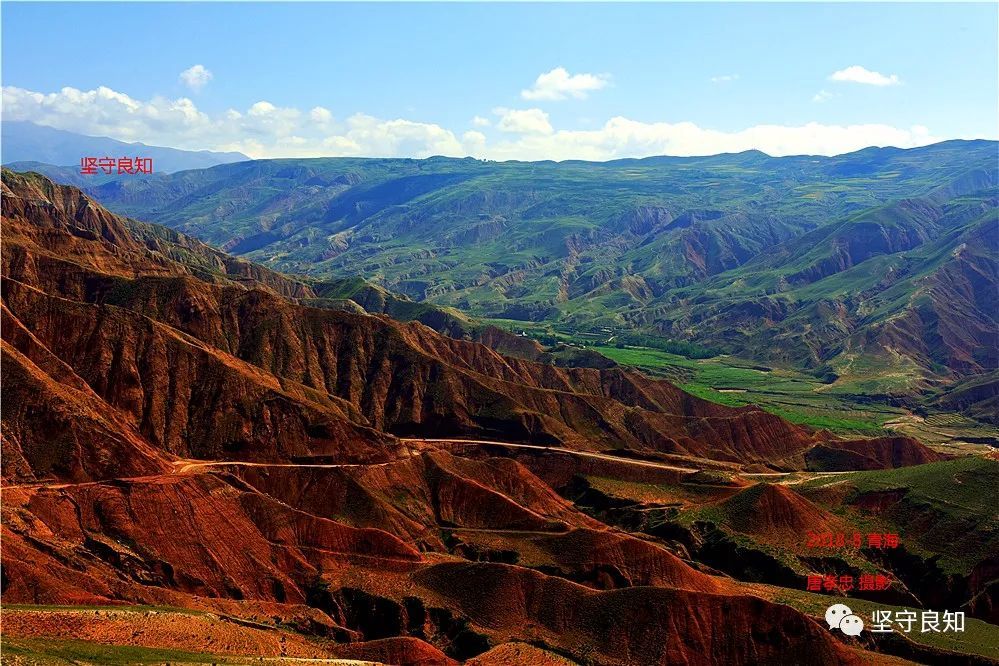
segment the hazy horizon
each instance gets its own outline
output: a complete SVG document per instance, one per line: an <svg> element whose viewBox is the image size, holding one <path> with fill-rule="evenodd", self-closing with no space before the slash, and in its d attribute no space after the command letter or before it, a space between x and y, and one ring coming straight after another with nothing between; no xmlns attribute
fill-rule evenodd
<svg viewBox="0 0 999 666"><path fill-rule="evenodd" d="M607 163L625 160L640 160L662 158L693 159L758 152L773 158L818 157L840 157L871 149L894 148L900 150L913 150L951 142L970 142L979 141L999 143L999 139L980 138L966 139L943 139L931 143L908 147L902 147L886 145L869 145L843 152L827 155L808 153L773 155L764 150L749 148L745 150L685 155L656 154L639 157L618 157L600 160L569 158L559 160L547 159L499 159L481 158L472 156L430 155L420 157L365 155L292 155L276 157L254 157L243 154L247 159L221 163L215 166L237 163L241 161L279 160L365 159L409 159L424 160L445 158L450 159L474 159L482 161L499 163L512 162L534 163L539 162L567 163L572 162ZM124 141L125 144L161 149L172 149L195 153L233 154L239 151L218 151L210 149L184 149L173 146L151 144L140 141ZM87 138L117 140L112 137L78 134ZM12 163L39 160L3 160L5 165ZM67 163L53 166L74 166ZM31 122L29 121L9 121L13 122Z"/></svg>

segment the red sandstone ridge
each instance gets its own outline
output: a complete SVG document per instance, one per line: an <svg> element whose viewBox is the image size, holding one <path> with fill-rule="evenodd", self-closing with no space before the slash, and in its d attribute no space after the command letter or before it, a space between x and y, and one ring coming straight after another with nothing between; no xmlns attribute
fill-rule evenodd
<svg viewBox="0 0 999 666"><path fill-rule="evenodd" d="M807 452L805 458L809 469L819 471L838 471L888 469L923 464L947 459L949 456L935 452L916 440L908 437L883 437L868 440L834 441L823 442Z"/></svg>
<svg viewBox="0 0 999 666"><path fill-rule="evenodd" d="M511 460L494 458L482 461L464 459L442 452L434 452L395 462L375 466L326 469L307 468L233 467L231 471L253 487L288 504L313 514L337 519L353 525L372 525L424 549L443 550L444 546L434 526L472 529L521 530L560 533L577 528L599 529L602 524L580 512L521 465Z"/></svg>
<svg viewBox="0 0 999 666"><path fill-rule="evenodd" d="M771 663L775 662L837 664L861 662L821 627L785 606L775 605L756 598L694 593L653 587L638 587L600 592L557 578L507 565L481 563L477 564L443 564L421 571L415 578L420 585L449 600L498 640L524 634L525 626L531 639L553 646L580 646L600 664L668 664ZM749 643L740 637L752 633L757 639Z"/></svg>
<svg viewBox="0 0 999 666"><path fill-rule="evenodd" d="M417 638L407 637L403 638L388 638L353 644L337 648L336 653L339 658L359 660L402 666L453 666L458 663L433 646Z"/></svg>
<svg viewBox="0 0 999 666"><path fill-rule="evenodd" d="M5 598L30 603L106 603L116 598L148 603L175 604L179 594L302 603L306 597L304 582L318 571L353 564L386 568L411 568L422 560L418 552L392 535L375 528L358 528L297 510L248 488L242 489L214 475L184 475L102 484L68 485L54 489L6 488L3 498L3 537L5 552Z"/></svg>
<svg viewBox="0 0 999 666"><path fill-rule="evenodd" d="M721 502L718 506L722 510L725 524L733 530L785 548L803 543L804 535L810 532L844 533L849 531L846 524L840 519L806 499L787 486L761 483L744 490Z"/></svg>
<svg viewBox="0 0 999 666"><path fill-rule="evenodd" d="M35 285L51 277L42 269L50 262L69 262L108 274L136 277L143 275L192 275L203 281L244 284L291 297L309 297L315 295L307 286L256 264L224 254L199 241L158 225L152 225L114 215L75 188L58 185L37 173L20 174L3 170L3 211L5 254L4 271L8 270L7 262L24 263L17 268L22 275L31 273Z"/></svg>

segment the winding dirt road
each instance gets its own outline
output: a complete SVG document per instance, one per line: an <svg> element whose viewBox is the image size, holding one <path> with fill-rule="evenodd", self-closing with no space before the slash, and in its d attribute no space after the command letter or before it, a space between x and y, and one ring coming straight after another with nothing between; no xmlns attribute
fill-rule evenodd
<svg viewBox="0 0 999 666"><path fill-rule="evenodd" d="M580 451L561 447L513 443L490 440L457 439L451 438L433 439L429 438L402 438L403 442L416 442L434 444L450 444L492 446L560 453L577 456L665 470L689 473L696 473L702 469L675 466L662 463L626 458L603 453Z"/></svg>
<svg viewBox="0 0 999 666"><path fill-rule="evenodd" d="M691 474L703 471L703 468L685 467L652 461L621 457L605 453L573 450L563 447L537 445L488 440L453 438L401 438L400 442L416 444L498 447L541 452L547 452L592 459L639 467ZM356 468L371 468L396 464L398 460L375 463L279 463L244 461L178 459L170 462L173 468L168 474L184 475L212 468L237 467L308 468L321 469ZM19 484L3 484L0 489L10 489L32 487L43 487L51 489L97 485L111 480L107 479L75 483L38 481ZM745 477L783 477L800 472L768 472L746 473L732 470L734 474ZM138 480L162 478L163 474L153 476L127 477L120 480ZM848 474L852 472L808 472L813 476Z"/></svg>

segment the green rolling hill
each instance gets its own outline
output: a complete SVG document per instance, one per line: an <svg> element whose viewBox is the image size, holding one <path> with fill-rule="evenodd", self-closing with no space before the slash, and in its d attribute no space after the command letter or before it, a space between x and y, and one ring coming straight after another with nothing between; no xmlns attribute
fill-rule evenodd
<svg viewBox="0 0 999 666"><path fill-rule="evenodd" d="M88 191L114 211L169 226L278 270L324 281L361 277L411 300L386 306L407 310L406 318L423 319L420 304L441 306L532 333L550 327L592 341L636 332L801 369L858 391L905 392L992 370L997 366L996 269L997 143L984 141L951 141L916 149L872 148L836 157L771 157L755 151L698 158L663 157L606 162L487 162L469 158L391 159L321 158L252 161L166 175L96 183ZM342 282L322 297L344 298Z"/></svg>

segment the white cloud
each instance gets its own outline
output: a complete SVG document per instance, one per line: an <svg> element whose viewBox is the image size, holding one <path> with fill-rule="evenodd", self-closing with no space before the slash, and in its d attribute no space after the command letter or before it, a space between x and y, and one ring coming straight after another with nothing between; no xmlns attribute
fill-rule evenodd
<svg viewBox="0 0 999 666"><path fill-rule="evenodd" d="M242 111L231 108L213 117L203 112L188 98L172 100L159 97L143 102L105 87L87 91L67 87L55 93L43 94L15 87L3 87L3 120L25 120L78 133L187 149L237 150L256 158L295 156L349 155L396 156L465 155L462 145L452 132L436 125L405 120L386 121L359 114L350 118L347 123L336 123L331 112L319 106L306 113L262 100Z"/></svg>
<svg viewBox="0 0 999 666"><path fill-rule="evenodd" d="M330 124L333 120L333 114L327 109L321 106L317 106L310 110L310 119L319 124Z"/></svg>
<svg viewBox="0 0 999 666"><path fill-rule="evenodd" d="M726 74L724 75L714 76L709 79L713 83L722 83L734 81L740 78L739 74Z"/></svg>
<svg viewBox="0 0 999 666"><path fill-rule="evenodd" d="M148 141L157 137L191 136L199 140L211 138L211 128L218 122L198 110L191 100L183 97L173 100L157 97L143 103L124 94L102 86L94 90L82 91L68 86L57 92L45 94L12 87L3 87L3 118L11 120L27 120L40 124L90 135L107 136L126 141Z"/></svg>
<svg viewBox="0 0 999 666"><path fill-rule="evenodd" d="M327 141L332 139L333 143L351 147L349 154L357 155L429 157L434 155L461 156L468 154L452 132L435 124L423 123L400 119L385 121L365 114L357 113L347 119L347 129L342 136L327 137Z"/></svg>
<svg viewBox="0 0 999 666"><path fill-rule="evenodd" d="M834 97L835 95L823 89L818 92L812 97L812 101L816 103L822 103Z"/></svg>
<svg viewBox="0 0 999 666"><path fill-rule="evenodd" d="M521 110L498 107L492 112L501 117L497 123L497 128L505 132L521 134L551 134L554 130L550 123L548 114L540 109L534 108Z"/></svg>
<svg viewBox="0 0 999 666"><path fill-rule="evenodd" d="M481 116L475 115L472 120L472 124L477 127L488 127L491 125L491 121L487 118Z"/></svg>
<svg viewBox="0 0 999 666"><path fill-rule="evenodd" d="M158 96L144 102L105 87L84 91L68 87L54 93L41 93L14 87L3 87L3 120L25 120L78 133L187 149L238 150L254 158L335 156L424 157L433 155L472 156L495 159L581 159L600 160L657 155L701 155L757 149L773 155L808 154L834 155L873 145L909 148L941 140L923 125L901 128L883 124L829 125L810 123L798 126L762 125L726 132L705 128L692 123L642 122L618 116L590 129L555 129L547 113L539 109L495 108L496 127L506 135L496 141L473 129L460 134L437 124L406 119L383 119L359 113L338 122L330 110L320 107L305 111L262 100L245 109L229 109L216 114L204 113L187 97L170 100Z"/></svg>
<svg viewBox="0 0 999 666"><path fill-rule="evenodd" d="M276 111L276 107L272 104L266 101L260 101L253 104L248 111L248 114L252 116L264 117L269 115Z"/></svg>
<svg viewBox="0 0 999 666"><path fill-rule="evenodd" d="M258 101L251 106L241 120L240 126L243 131L256 137L265 137L269 136L275 139L283 139L299 132L302 127L302 114L298 109L287 107L279 107L267 101Z"/></svg>
<svg viewBox="0 0 999 666"><path fill-rule="evenodd" d="M552 101L570 98L585 99L590 92L602 89L607 85L609 77L605 75L597 75L586 73L571 75L564 67L557 67L538 76L532 88L521 91L521 96L528 100L547 100Z"/></svg>
<svg viewBox="0 0 999 666"><path fill-rule="evenodd" d="M191 90L198 91L202 89L213 77L212 72L200 64L196 64L184 71L179 76L180 80Z"/></svg>
<svg viewBox="0 0 999 666"><path fill-rule="evenodd" d="M487 139L483 133L474 130L470 130L463 133L462 138L462 143L467 154L476 154L481 152L485 149Z"/></svg>
<svg viewBox="0 0 999 666"><path fill-rule="evenodd" d="M897 74L886 75L879 72L870 70L858 65L854 65L835 72L829 76L829 80L840 82L848 82L878 86L884 86L899 85L901 81Z"/></svg>
<svg viewBox="0 0 999 666"><path fill-rule="evenodd" d="M702 128L693 123L646 123L616 116L594 130L561 130L545 135L528 135L490 145L483 156L495 159L552 160L576 159L603 160L660 155L695 156L757 149L775 156L806 154L833 155L852 151L869 146L896 146L906 148L929 144L940 140L921 126L905 129L879 124L870 124L843 126L812 123L799 126L760 125L734 132L725 132Z"/></svg>

